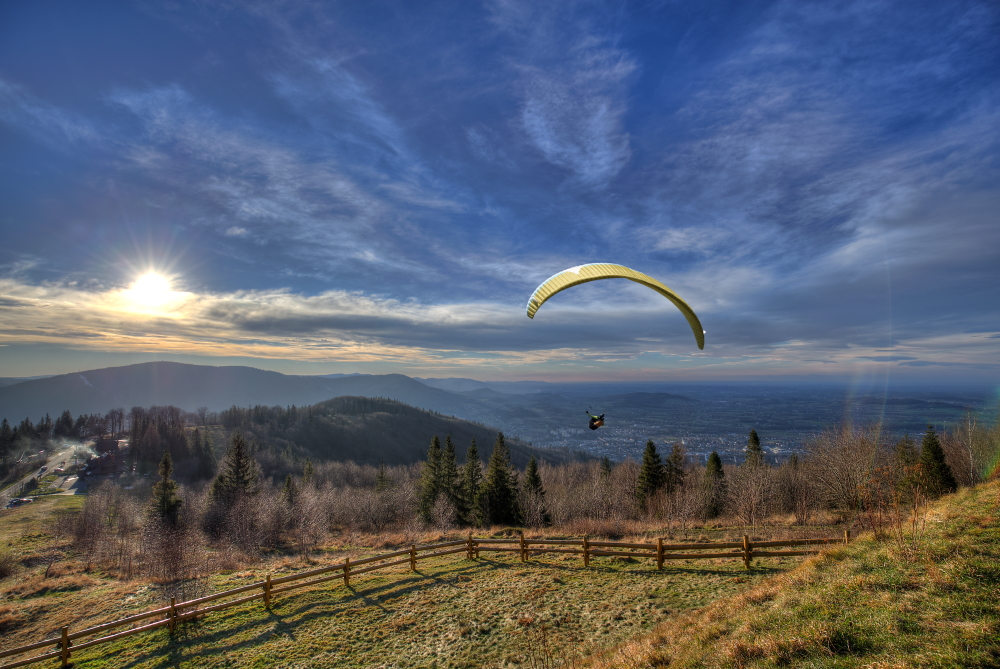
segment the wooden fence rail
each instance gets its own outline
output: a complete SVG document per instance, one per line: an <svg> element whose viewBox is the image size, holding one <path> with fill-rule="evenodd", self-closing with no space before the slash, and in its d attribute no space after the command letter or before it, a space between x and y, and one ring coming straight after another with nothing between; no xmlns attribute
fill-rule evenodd
<svg viewBox="0 0 1000 669"><path fill-rule="evenodd" d="M746 569L750 569L751 559L763 557L801 556L819 552L819 546L850 542L849 530L841 538L806 539L752 542L745 534L742 542L665 544L661 537L654 543L640 543L580 540L550 540L526 539L522 534L516 539L474 538L417 546L386 554L355 560L348 558L342 563L275 578L268 574L265 580L180 603L172 598L170 605L70 633L68 627L61 628L59 637L1 651L0 658L11 657L46 648L55 648L50 652L1 665L0 669L11 669L46 660L59 658L62 667L68 667L73 652L165 626L173 633L178 623L261 598L269 609L275 595L339 579L349 586L351 577L394 566L409 565L411 571L416 571L417 561L465 552L467 559L477 559L481 552L516 552L523 563L532 555L551 553L582 554L584 566L589 566L592 557L655 558L657 569L662 569L665 560L734 558L743 560ZM91 638L113 629L151 619L157 619L122 631ZM801 549L792 551L756 550L795 546ZM221 599L228 600L211 606L203 606Z"/></svg>

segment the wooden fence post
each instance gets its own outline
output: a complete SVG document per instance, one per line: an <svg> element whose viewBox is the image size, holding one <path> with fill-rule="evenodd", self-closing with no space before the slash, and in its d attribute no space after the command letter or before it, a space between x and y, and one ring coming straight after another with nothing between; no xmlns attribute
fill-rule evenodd
<svg viewBox="0 0 1000 669"><path fill-rule="evenodd" d="M68 626L62 626L61 631L60 658L62 667L69 667L70 649L70 642L68 638Z"/></svg>
<svg viewBox="0 0 1000 669"><path fill-rule="evenodd" d="M174 632L176 623L176 610L175 606L176 602L176 597L171 597L170 609L169 614L169 628L171 635Z"/></svg>
<svg viewBox="0 0 1000 669"><path fill-rule="evenodd" d="M473 558L473 548L472 533L470 532L467 539L467 559L472 560Z"/></svg>
<svg viewBox="0 0 1000 669"><path fill-rule="evenodd" d="M747 534L743 535L743 559L745 566L746 570L750 570L751 557L750 556L751 545Z"/></svg>
<svg viewBox="0 0 1000 669"><path fill-rule="evenodd" d="M520 554L521 562L526 562L527 556L524 536L523 529L520 533Z"/></svg>
<svg viewBox="0 0 1000 669"><path fill-rule="evenodd" d="M416 550L415 545L411 545L410 554L410 560L411 572L416 571Z"/></svg>
<svg viewBox="0 0 1000 669"><path fill-rule="evenodd" d="M345 558L344 573L343 577L345 586L349 586L350 572L350 561L349 557Z"/></svg>
<svg viewBox="0 0 1000 669"><path fill-rule="evenodd" d="M271 600L271 575L267 573L266 580L264 586L264 594L265 608L270 610Z"/></svg>
<svg viewBox="0 0 1000 669"><path fill-rule="evenodd" d="M850 539L850 530L845 528L844 533L844 541L843 541L845 545L849 543Z"/></svg>
<svg viewBox="0 0 1000 669"><path fill-rule="evenodd" d="M583 539L583 547L584 565L585 567L589 566L590 557L589 550L589 544L588 537L586 534Z"/></svg>
<svg viewBox="0 0 1000 669"><path fill-rule="evenodd" d="M657 542L657 569L662 571L664 559L663 546L663 539L658 537Z"/></svg>

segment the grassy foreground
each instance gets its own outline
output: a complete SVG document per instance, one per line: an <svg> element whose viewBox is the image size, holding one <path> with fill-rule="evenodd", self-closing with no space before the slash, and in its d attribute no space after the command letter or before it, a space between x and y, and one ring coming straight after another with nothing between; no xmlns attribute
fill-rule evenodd
<svg viewBox="0 0 1000 669"><path fill-rule="evenodd" d="M513 554L485 554L476 562L455 555L421 562L415 574L402 567L355 577L347 589L340 581L277 596L268 612L259 601L212 613L198 621L181 625L173 637L162 629L74 653L74 666L83 669L102 667L461 667L552 666L573 662L621 643L718 598L735 595L799 563L800 558L770 561L748 576L738 560L673 562L659 573L651 560L597 558L585 569L579 556L535 556L523 564ZM142 580L124 581L96 570L88 571L66 539L53 533L53 515L78 511L82 496L51 496L0 517L0 550L16 553L22 566L0 582L0 650L55 636L62 624L74 630L160 606L172 595L185 599L261 580L266 572L279 575L309 568L295 559L264 560L251 567L224 571L188 583L163 585ZM391 550L345 545L330 548L323 563Z"/></svg>
<svg viewBox="0 0 1000 669"><path fill-rule="evenodd" d="M1000 482L994 482L945 498L932 507L923 530L900 539L875 540L869 537L809 560L796 569L767 580L734 597L717 602L700 611L684 614L650 633L590 659L587 665L600 669L643 667L865 667L875 669L903 667L1000 667Z"/></svg>

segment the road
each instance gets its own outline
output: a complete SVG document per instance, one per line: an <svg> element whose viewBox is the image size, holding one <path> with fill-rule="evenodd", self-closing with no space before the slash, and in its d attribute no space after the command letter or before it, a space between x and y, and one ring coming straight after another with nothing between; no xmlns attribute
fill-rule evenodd
<svg viewBox="0 0 1000 669"><path fill-rule="evenodd" d="M70 462L76 449L79 447L87 446L89 444L74 444L67 448L58 450L48 457L46 461L38 464L37 468L20 480L9 486L0 492L0 498L14 497L19 491L21 486L32 478L39 476L39 470L43 463L48 467L46 473L63 462Z"/></svg>

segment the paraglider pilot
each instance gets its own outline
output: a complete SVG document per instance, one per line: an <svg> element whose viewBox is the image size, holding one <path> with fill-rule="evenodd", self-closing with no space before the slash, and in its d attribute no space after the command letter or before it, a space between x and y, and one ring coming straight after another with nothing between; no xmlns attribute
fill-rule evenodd
<svg viewBox="0 0 1000 669"><path fill-rule="evenodd" d="M589 424L589 428L594 431L604 425L604 418L605 414L602 413L600 416L596 416L589 413L589 409L585 412L590 417Z"/></svg>

